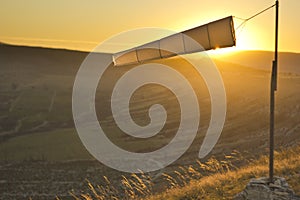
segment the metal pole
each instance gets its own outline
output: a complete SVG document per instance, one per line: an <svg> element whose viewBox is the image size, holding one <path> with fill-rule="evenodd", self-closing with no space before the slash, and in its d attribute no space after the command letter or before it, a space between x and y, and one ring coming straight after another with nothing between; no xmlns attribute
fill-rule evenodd
<svg viewBox="0 0 300 200"><path fill-rule="evenodd" d="M275 30L275 46L274 59L272 67L271 85L270 100L270 147L269 166L269 180L272 184L274 180L274 131L274 124L275 116L274 112L275 106L275 92L277 89L277 78L278 58L278 27L279 7L279 2L280 1L276 0L276 11Z"/></svg>

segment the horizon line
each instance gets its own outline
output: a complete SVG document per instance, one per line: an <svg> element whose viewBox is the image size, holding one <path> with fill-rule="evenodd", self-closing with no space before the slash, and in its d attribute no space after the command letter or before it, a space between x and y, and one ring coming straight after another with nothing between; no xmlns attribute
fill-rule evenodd
<svg viewBox="0 0 300 200"><path fill-rule="evenodd" d="M20 44L16 43L4 42L0 40L0 45L1 45L20 47L38 48L45 49L58 50L73 51L85 53L91 53L94 51L92 50L85 50L82 48L76 48L60 47L53 45L55 46L50 46L39 44L40 45L31 44L33 45L27 44ZM232 52L220 53L219 56L232 53L243 52L275 52L271 50L255 49L233 49ZM291 51L285 51L287 50L280 51L279 49L279 53L289 53L300 54L300 50L299 52ZM110 52L100 51L102 52L97 52L95 53L113 54L116 52ZM216 50L210 50L205 52L209 52L218 51ZM74 41L74 43L79 43L82 41L77 41L79 42ZM71 41L65 41L68 42L73 42ZM237 48L235 47L230 47L233 48ZM93 42L89 42L90 44Z"/></svg>

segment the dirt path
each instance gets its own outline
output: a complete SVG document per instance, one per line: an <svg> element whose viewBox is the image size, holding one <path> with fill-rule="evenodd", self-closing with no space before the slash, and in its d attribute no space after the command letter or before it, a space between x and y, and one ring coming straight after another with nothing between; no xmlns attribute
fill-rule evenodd
<svg viewBox="0 0 300 200"><path fill-rule="evenodd" d="M57 92L56 91L55 89L54 92L52 96L50 104L48 110L49 114L51 112L53 107Z"/></svg>

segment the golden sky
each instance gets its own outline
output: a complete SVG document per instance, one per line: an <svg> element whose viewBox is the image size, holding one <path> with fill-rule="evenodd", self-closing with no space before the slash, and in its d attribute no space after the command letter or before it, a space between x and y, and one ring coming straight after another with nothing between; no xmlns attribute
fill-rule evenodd
<svg viewBox="0 0 300 200"><path fill-rule="evenodd" d="M28 45L65 48L69 49L92 50L97 44L110 37L121 32L144 27L156 27L178 31L182 31L197 26L231 15L243 18L247 18L269 6L276 2L272 0L187 0L183 1L167 0L49 0L0 0L0 41ZM274 17L275 9L271 9L263 14L249 21L243 29L236 30L237 38L237 49L273 50L274 46ZM279 47L280 51L300 52L300 0L280 0L280 38ZM235 20L235 25L238 25L243 21ZM112 50L108 47L107 52Z"/></svg>

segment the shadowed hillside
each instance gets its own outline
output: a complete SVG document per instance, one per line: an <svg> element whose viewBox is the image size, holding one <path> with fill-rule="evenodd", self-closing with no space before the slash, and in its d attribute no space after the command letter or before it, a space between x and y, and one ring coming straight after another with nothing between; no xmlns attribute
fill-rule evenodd
<svg viewBox="0 0 300 200"><path fill-rule="evenodd" d="M245 66L257 68L259 69L270 70L272 65L272 60L274 60L274 54L273 52L261 51L241 51L239 52L231 53L220 57L219 59L223 61L240 64ZM279 57L279 67L278 65L279 72L292 73L300 74L300 60L299 53L280 52Z"/></svg>
<svg viewBox="0 0 300 200"><path fill-rule="evenodd" d="M89 179L93 184L98 184L103 176L109 177L113 182L118 180L123 175L129 175L111 169L94 160L85 149L76 133L72 116L72 89L76 74L87 53L74 51L0 45L0 187L0 198L11 199L20 199L31 196L41 199L53 198L57 195L63 197L70 196L69 191L74 189L74 193L81 193L81 189L85 183L85 179ZM213 150L203 161L207 160L213 156L217 159L235 150L255 157L266 153L268 145L268 133L270 65L272 58L272 52L244 52L219 58L215 61L223 79L227 97L227 112L225 125L221 137ZM125 149L136 152L148 152L160 148L168 143L174 136L179 125L180 115L179 105L175 95L163 87L156 85L147 85L140 88L133 95L130 104L131 114L135 122L141 125L149 124L148 108L154 104L162 104L168 112L168 118L164 127L159 134L149 139L135 139L123 133L116 125L113 119L110 107L110 101L111 93L116 81L125 73L135 66L115 67L111 65L106 71L106 76L100 81L96 96L96 109L99 121L109 138L116 144ZM287 66L279 75L278 90L276 97L276 148L285 148L297 145L299 141L300 121L300 76L296 73L300 65L300 54L282 53L280 57L280 68ZM171 66L185 76L190 82L198 97L201 119L198 133L192 145L180 159L162 171L151 173L149 176L158 178L153 190L161 190L165 185L159 181L162 172L171 172L182 166L193 165L198 157L198 152L210 120L210 100L208 91L203 80L187 62L178 58L162 60L158 62ZM198 60L197 54L193 54L191 58ZM111 56L107 54L96 54L104 57ZM237 166L243 166L247 163L236 163ZM262 67L267 63L267 69Z"/></svg>

